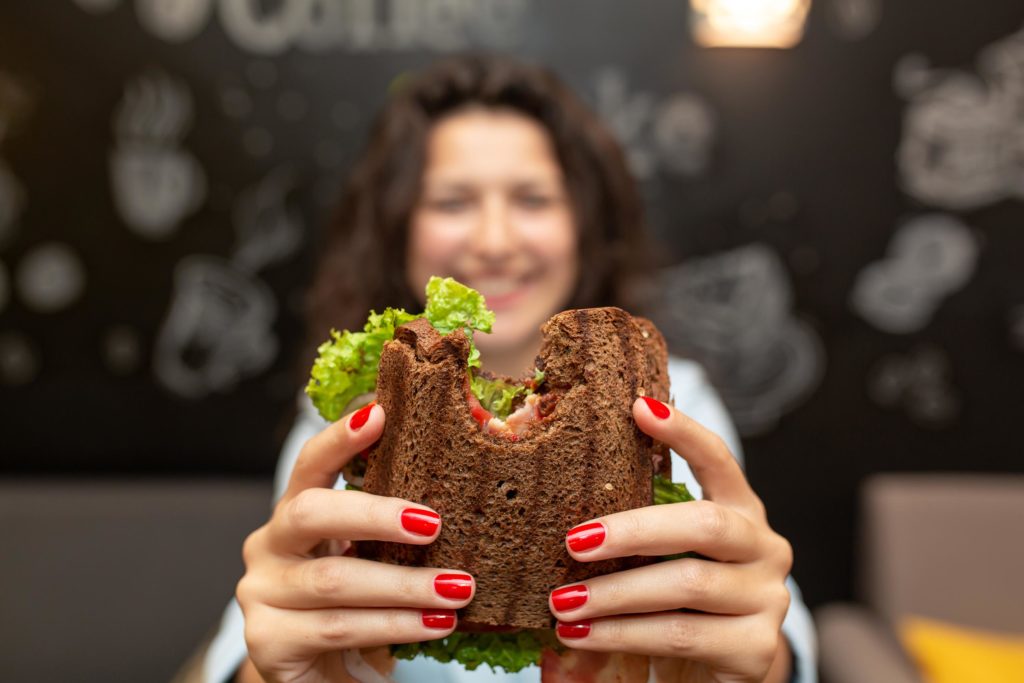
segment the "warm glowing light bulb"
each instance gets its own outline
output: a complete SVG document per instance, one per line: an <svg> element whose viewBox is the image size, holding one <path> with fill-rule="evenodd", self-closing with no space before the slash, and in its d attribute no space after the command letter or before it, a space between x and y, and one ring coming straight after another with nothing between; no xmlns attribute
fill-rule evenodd
<svg viewBox="0 0 1024 683"><path fill-rule="evenodd" d="M693 29L695 38L700 45L715 47L732 46L786 48L797 44L802 37L810 0L691 0Z"/></svg>

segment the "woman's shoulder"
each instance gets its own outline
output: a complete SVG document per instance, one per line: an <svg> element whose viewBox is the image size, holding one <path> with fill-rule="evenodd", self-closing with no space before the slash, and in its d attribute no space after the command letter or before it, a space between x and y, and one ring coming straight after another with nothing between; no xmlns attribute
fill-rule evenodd
<svg viewBox="0 0 1024 683"><path fill-rule="evenodd" d="M734 425L722 400L710 381L703 367L697 361L670 355L668 363L671 401L677 409L698 422L721 437L741 464L743 463L742 446Z"/></svg>
<svg viewBox="0 0 1024 683"><path fill-rule="evenodd" d="M681 391L685 393L691 393L696 390L701 392L706 388L710 388L704 369L700 364L693 360L673 355L668 357L668 369L673 395Z"/></svg>

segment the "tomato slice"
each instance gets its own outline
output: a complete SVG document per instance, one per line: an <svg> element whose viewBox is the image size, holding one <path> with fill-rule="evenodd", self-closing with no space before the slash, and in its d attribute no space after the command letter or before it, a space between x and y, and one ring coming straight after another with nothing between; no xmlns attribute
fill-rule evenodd
<svg viewBox="0 0 1024 683"><path fill-rule="evenodd" d="M471 416L479 423L481 427L485 427L492 417L492 414L477 403L477 405L471 407Z"/></svg>

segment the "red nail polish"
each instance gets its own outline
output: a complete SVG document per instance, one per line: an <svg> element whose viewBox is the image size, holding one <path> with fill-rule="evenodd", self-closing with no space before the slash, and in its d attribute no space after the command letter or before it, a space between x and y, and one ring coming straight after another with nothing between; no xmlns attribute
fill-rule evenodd
<svg viewBox="0 0 1024 683"><path fill-rule="evenodd" d="M435 578L434 585L436 592L443 597L458 600L463 600L469 598L472 593L473 578L467 574L440 574Z"/></svg>
<svg viewBox="0 0 1024 683"><path fill-rule="evenodd" d="M570 549L575 552L583 552L597 547L601 545L605 539L606 533L604 526L599 521L586 524L580 525L570 530L567 535L567 543Z"/></svg>
<svg viewBox="0 0 1024 683"><path fill-rule="evenodd" d="M422 621L424 625L429 628L440 629L449 629L454 626L456 618L454 610L422 610Z"/></svg>
<svg viewBox="0 0 1024 683"><path fill-rule="evenodd" d="M362 427L367 422L375 402L371 402L354 413L350 419L349 426L351 430L356 431Z"/></svg>
<svg viewBox="0 0 1024 683"><path fill-rule="evenodd" d="M555 611L561 612L575 609L585 604L588 598L588 591L587 586L580 584L557 588L551 594L551 601Z"/></svg>
<svg viewBox="0 0 1024 683"><path fill-rule="evenodd" d="M440 515L430 510L409 508L402 511L401 516L401 524L404 529L412 533L424 536L431 536L436 532L440 525Z"/></svg>
<svg viewBox="0 0 1024 683"><path fill-rule="evenodd" d="M592 623L588 620L574 622L559 622L556 628L558 635L563 638L576 639L586 637L590 632Z"/></svg>
<svg viewBox="0 0 1024 683"><path fill-rule="evenodd" d="M670 410L667 405L653 398L645 396L643 398L650 410L656 418L663 419L667 419L670 415Z"/></svg>

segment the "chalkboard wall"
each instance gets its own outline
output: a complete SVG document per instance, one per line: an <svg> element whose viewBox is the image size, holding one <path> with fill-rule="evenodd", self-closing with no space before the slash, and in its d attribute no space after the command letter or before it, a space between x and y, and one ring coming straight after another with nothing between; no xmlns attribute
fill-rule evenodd
<svg viewBox="0 0 1024 683"><path fill-rule="evenodd" d="M288 0L6 0L0 7L0 406L2 466L6 474L270 474L294 407L301 373L301 306L322 222L392 80L444 53L477 48L508 51L551 65L590 101L618 133L644 186L654 229L677 264L661 272L659 324L676 347L704 362L743 432L749 475L768 505L772 522L796 546L796 574L811 604L850 596L856 487L869 472L901 470L1022 471L1019 425L1024 418L1024 6L1017 0L959 3L924 0L816 0L803 43L791 50L707 49L693 44L684 0Z"/></svg>

